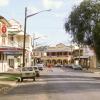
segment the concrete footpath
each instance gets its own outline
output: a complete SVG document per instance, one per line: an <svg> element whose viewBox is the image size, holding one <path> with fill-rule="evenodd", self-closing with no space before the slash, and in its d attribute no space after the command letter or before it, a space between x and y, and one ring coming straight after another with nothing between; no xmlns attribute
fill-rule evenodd
<svg viewBox="0 0 100 100"><path fill-rule="evenodd" d="M93 68L86 70L87 72L96 73L100 74L100 69L91 69Z"/></svg>
<svg viewBox="0 0 100 100"><path fill-rule="evenodd" d="M15 81L0 81L0 95L5 94L10 90L15 87L17 86L17 82Z"/></svg>

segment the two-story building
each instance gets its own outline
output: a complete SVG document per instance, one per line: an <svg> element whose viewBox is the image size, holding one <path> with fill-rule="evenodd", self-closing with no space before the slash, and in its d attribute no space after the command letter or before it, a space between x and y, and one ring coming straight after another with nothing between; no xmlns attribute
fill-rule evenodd
<svg viewBox="0 0 100 100"><path fill-rule="evenodd" d="M42 59L45 63L46 65L50 64L54 65L59 64L63 65L66 64L71 64L72 62L73 54L72 56L73 48L72 46L67 46L61 43L59 44L58 44L54 47L48 47L45 52L44 57L42 57Z"/></svg>
<svg viewBox="0 0 100 100"><path fill-rule="evenodd" d="M11 20L9 21L12 26L12 27L9 28L8 38L9 42L7 42L11 45L10 46L18 48L20 48L20 52L19 50L16 51L18 52L16 52L11 55L10 55L9 59L13 60L11 59L13 59L14 63L14 68L18 68L17 67L22 65L23 63L23 46L24 36L24 32L22 31L22 27L19 22L18 22L15 20ZM28 34L26 34L26 38L25 47L26 50L25 55L25 66L31 66L31 61L32 47L32 36ZM11 63L12 65L12 60Z"/></svg>
<svg viewBox="0 0 100 100"><path fill-rule="evenodd" d="M93 49L92 51L88 46L78 47L77 45L77 48L74 48L73 55L74 59L74 63L77 64L79 64L88 69L89 68L96 68L97 67L96 64L97 60L96 62L96 57L94 51L93 53Z"/></svg>
<svg viewBox="0 0 100 100"><path fill-rule="evenodd" d="M9 22L2 16L0 16L0 72L2 72L7 71L7 70L9 66L8 65L7 55L6 52L11 48L7 45L8 43L8 28L11 26Z"/></svg>
<svg viewBox="0 0 100 100"><path fill-rule="evenodd" d="M23 33L22 28L20 24L20 23L14 20L7 21L4 17L0 16L0 72L4 72L8 70L10 68L16 68L21 65L22 65L23 61L23 43L24 31ZM27 34L26 37L25 50L26 48L25 59L25 65L27 66L31 66L31 61L32 45L32 36Z"/></svg>

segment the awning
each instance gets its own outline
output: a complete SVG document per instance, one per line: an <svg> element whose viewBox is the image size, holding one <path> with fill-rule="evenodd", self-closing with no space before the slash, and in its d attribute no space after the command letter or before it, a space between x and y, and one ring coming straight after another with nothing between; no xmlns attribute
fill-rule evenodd
<svg viewBox="0 0 100 100"><path fill-rule="evenodd" d="M3 52L3 54L10 55L22 55L24 53L22 52L17 52L19 51L15 52L14 51L10 52Z"/></svg>
<svg viewBox="0 0 100 100"><path fill-rule="evenodd" d="M86 59L90 57L88 56L79 56L81 57L78 56L73 58L76 59L80 59L78 58L82 59Z"/></svg>
<svg viewBox="0 0 100 100"><path fill-rule="evenodd" d="M0 52L13 52L11 51L15 52L19 51L23 51L23 49L22 48L10 47L0 47Z"/></svg>
<svg viewBox="0 0 100 100"><path fill-rule="evenodd" d="M23 49L22 48L10 47L0 47L0 52L7 55L17 55L18 56L23 54Z"/></svg>

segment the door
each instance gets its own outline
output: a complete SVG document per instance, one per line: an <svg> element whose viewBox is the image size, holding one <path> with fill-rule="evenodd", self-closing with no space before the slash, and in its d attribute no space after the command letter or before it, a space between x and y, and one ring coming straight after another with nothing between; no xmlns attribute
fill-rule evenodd
<svg viewBox="0 0 100 100"><path fill-rule="evenodd" d="M14 68L14 59L9 59L9 66L12 68Z"/></svg>

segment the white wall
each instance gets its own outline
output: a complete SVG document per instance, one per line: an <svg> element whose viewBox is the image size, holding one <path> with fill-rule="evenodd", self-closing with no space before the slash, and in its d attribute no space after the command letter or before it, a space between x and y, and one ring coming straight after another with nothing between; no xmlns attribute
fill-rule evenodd
<svg viewBox="0 0 100 100"><path fill-rule="evenodd" d="M7 62L1 62L0 60L0 72L4 72L8 71L9 67Z"/></svg>

